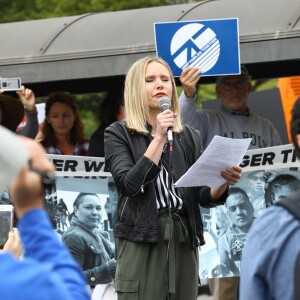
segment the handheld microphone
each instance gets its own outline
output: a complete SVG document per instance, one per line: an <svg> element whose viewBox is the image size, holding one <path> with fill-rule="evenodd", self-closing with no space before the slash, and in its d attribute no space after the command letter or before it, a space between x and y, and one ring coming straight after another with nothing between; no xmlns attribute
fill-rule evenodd
<svg viewBox="0 0 300 300"><path fill-rule="evenodd" d="M166 96L162 96L158 101L158 105L160 109L162 112L166 110L171 108L171 100ZM170 126L167 130L168 140L171 147L173 144L173 138L172 129Z"/></svg>

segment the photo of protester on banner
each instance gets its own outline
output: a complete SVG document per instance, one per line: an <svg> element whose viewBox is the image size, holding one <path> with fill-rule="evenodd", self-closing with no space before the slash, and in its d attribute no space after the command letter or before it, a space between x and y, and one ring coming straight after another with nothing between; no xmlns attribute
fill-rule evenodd
<svg viewBox="0 0 300 300"><path fill-rule="evenodd" d="M207 243L201 247L199 271L200 278L224 277L239 276L240 272L240 264L242 251L247 241L247 234L253 221L266 209L275 204L278 200L291 195L300 189L300 166L299 161L295 159L293 145L284 145L279 147L251 150L247 151L243 163L247 165L243 170L242 178L235 186L230 188L228 197L225 205L214 208L201 210L204 227L204 236Z"/></svg>
<svg viewBox="0 0 300 300"><path fill-rule="evenodd" d="M265 193L265 173L267 173L263 170L258 170L256 171L250 172L244 175L247 177L249 184L249 198L254 210L254 216L256 217L266 208Z"/></svg>
<svg viewBox="0 0 300 300"><path fill-rule="evenodd" d="M281 170L282 171L277 173L275 172L271 173L267 173L266 184L266 192L265 197L266 203L266 207L273 205L278 201L287 196L291 196L299 190L300 186L300 181L299 177L298 172L291 170L286 169L285 171Z"/></svg>
<svg viewBox="0 0 300 300"><path fill-rule="evenodd" d="M106 290L108 284L112 282L115 274L116 262L114 257L115 249L115 245L112 226L116 208L117 198L117 194L110 185L111 179L110 173L104 171L104 158L69 156L48 155L49 159L56 165L56 183L46 188L45 205L47 211L56 231L69 249L73 257L78 263L86 276L89 285L94 289L95 286L100 285L102 290Z"/></svg>
<svg viewBox="0 0 300 300"><path fill-rule="evenodd" d="M220 257L222 276L237 276L239 275L242 250L246 241L246 235L251 225L254 218L254 209L247 193L241 188L236 187L229 189L229 195L223 208L228 220L227 224L223 227L226 231L218 235L218 250Z"/></svg>
<svg viewBox="0 0 300 300"><path fill-rule="evenodd" d="M46 188L45 205L55 229L61 239L69 249L73 257L78 263L86 277L89 286L93 296L98 300L104 299L109 294L112 300L115 294L113 282L116 267L115 252L115 242L113 232L113 221L115 217L118 196L113 185L111 184L112 178L109 172L104 172L104 158L69 156L48 155L49 159L56 165L56 183Z"/></svg>
<svg viewBox="0 0 300 300"><path fill-rule="evenodd" d="M116 266L116 262L114 258L114 245L111 241L110 236L103 223L107 222L107 215L105 208L106 198L94 193L78 193L73 203L73 207L72 212L69 216L70 227L62 234L62 240L69 249L72 255L81 267L90 285L105 284L112 282L114 277Z"/></svg>
<svg viewBox="0 0 300 300"><path fill-rule="evenodd" d="M50 185L45 187L44 205L47 212L55 230L59 233L63 233L60 231L59 224L61 223L60 220L57 220L56 211L56 207L58 204L57 197L56 184L56 180L54 183Z"/></svg>
<svg viewBox="0 0 300 300"><path fill-rule="evenodd" d="M80 194L94 194L101 203L101 220L96 226L107 231L112 241L114 240L112 230L113 220L116 209L117 195L109 186L109 180L111 177L104 178L88 177L83 178L83 177L78 178L72 177L60 177L56 177L56 183L46 189L45 198L45 206L53 225L57 232L61 235L70 227L72 218L74 215L74 209L79 208L73 205Z"/></svg>

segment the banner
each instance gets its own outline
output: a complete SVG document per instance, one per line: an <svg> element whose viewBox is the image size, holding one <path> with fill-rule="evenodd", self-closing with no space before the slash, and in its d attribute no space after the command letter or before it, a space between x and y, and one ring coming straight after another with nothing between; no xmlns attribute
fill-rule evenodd
<svg viewBox="0 0 300 300"><path fill-rule="evenodd" d="M157 56L162 58L167 61L175 77L179 77L183 69L189 66L197 67L202 71L201 76L212 76L219 75L240 74L240 68L239 40L238 27L238 18L233 18L229 19L221 19L168 22L154 23L154 30Z"/></svg>
<svg viewBox="0 0 300 300"><path fill-rule="evenodd" d="M104 171L104 158L87 157L56 155L48 155L49 159L52 161L56 168L56 183L47 188L45 196L45 207L48 212L54 228L65 244L70 249L71 253L75 253L77 262L81 256L80 262L83 271L90 270L96 274L94 278L95 282L90 282L94 287L92 295L92 299L102 300L107 299L117 299L113 283L111 278L107 277L107 268L97 268L102 266L103 260L107 263L110 259L115 258L115 241L112 228L116 218L118 196L114 182L110 173Z"/></svg>
<svg viewBox="0 0 300 300"><path fill-rule="evenodd" d="M246 236L252 222L267 208L271 206L279 200L296 192L300 187L300 181L299 162L295 155L295 151L293 145L289 144L288 145L252 150L248 150L241 165L243 168L242 178L234 187L237 191L237 195L228 197L225 205L210 209L200 208L204 227L204 236L206 241L205 245L201 247L199 263L199 272L200 278L225 277L236 276L240 276L240 266L242 251L247 241Z"/></svg>
<svg viewBox="0 0 300 300"><path fill-rule="evenodd" d="M300 181L299 162L296 158L293 145L289 144L282 146L252 150L248 150L242 161L243 172L241 180L233 187L238 189L244 201L242 205L235 203L236 199L227 198L226 204L210 209L200 208L204 227L204 236L207 243L200 249L199 270L200 278L239 276L241 255L246 241L247 231L254 220L267 208L283 197L290 195L300 188ZM45 207L51 219L54 228L61 237L70 228L74 214L74 201L80 193L86 193L97 196L99 204L97 209L101 210L101 218L94 220L105 239L103 244L115 247L115 242L112 228L116 219L117 197L117 191L110 173L104 170L104 158L69 156L47 155L56 167L56 182L46 190L45 199ZM1 204L9 204L9 196L6 190L0 198ZM108 287L106 283L103 283L103 291Z"/></svg>
<svg viewBox="0 0 300 300"><path fill-rule="evenodd" d="M200 208L204 229L205 245L201 247L199 263L199 272L200 278L239 276L241 255L246 241L247 232L252 222L268 207L272 205L281 198L290 194L300 188L299 162L296 157L293 145L288 145L252 150L247 151L241 164L243 171L241 180L235 186L244 192L245 203L240 207L231 204L236 200L229 199L226 204L212 209ZM96 193L103 202L105 209L102 225L103 230L108 232L110 239L114 244L112 225L116 217L117 197L117 192L110 173L104 171L104 158L48 155L57 168L56 187L47 193L45 200L49 214L58 233L62 234L70 224L63 213L62 215L56 207L63 201L66 205L67 214L72 212L74 199L81 192Z"/></svg>

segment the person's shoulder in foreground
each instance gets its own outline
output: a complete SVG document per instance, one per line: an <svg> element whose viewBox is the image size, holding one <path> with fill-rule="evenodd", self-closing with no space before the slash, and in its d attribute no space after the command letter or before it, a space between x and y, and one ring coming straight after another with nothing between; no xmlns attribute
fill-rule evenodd
<svg viewBox="0 0 300 300"><path fill-rule="evenodd" d="M84 278L77 266L64 246L54 233L51 225L45 212L41 209L37 209L29 212L22 218L19 224L19 229L26 254L26 257L21 261L16 260L10 253L4 253L0 255L0 260L1 268L0 272L1 282L0 281L1 298L8 300L15 300L19 299L30 300L39 299L48 300L46 299L65 300L90 299Z"/></svg>
<svg viewBox="0 0 300 300"><path fill-rule="evenodd" d="M296 270L300 263L300 220L283 207L275 205L266 210L253 224L248 234L246 246L243 253L241 269L240 292L240 300L256 299L258 300L275 299L299 299L300 290L299 281L299 271ZM291 134L297 158L300 158L300 97L295 103L292 111L291 130ZM300 201L300 193L293 196L295 201ZM282 199L281 201L288 201L288 199Z"/></svg>
<svg viewBox="0 0 300 300"><path fill-rule="evenodd" d="M19 229L24 249L25 258L19 261L14 256L15 241L12 234L4 246L4 250L0 255L0 283L1 299L10 300L22 299L27 300L44 299L66 300L91 299L86 287L86 282L78 266L66 248L58 238L54 231L46 213L43 209L43 190L41 178L38 173L52 172L54 168L45 155L44 151L40 145L27 138L17 136L0 127L0 136L5 137L0 144L0 165L9 166L12 171L0 176L0 191L10 182L10 193L16 214L19 218ZM8 159L8 152L11 158Z"/></svg>
<svg viewBox="0 0 300 300"><path fill-rule="evenodd" d="M277 299L294 299L295 288L294 281L294 271L296 262L300 255L300 222L284 208L278 206L274 206L269 208L259 217L254 222L247 236L247 243L243 253L241 268L240 287L240 300L256 299L258 300ZM299 199L300 202L300 195L298 195Z"/></svg>

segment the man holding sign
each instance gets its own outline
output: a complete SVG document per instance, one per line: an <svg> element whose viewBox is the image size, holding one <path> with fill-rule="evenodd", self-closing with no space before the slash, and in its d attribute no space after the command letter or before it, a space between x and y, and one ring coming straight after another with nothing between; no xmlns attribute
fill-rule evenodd
<svg viewBox="0 0 300 300"><path fill-rule="evenodd" d="M199 80L201 72L198 67L188 67L182 71L180 80L184 89L179 99L182 119L182 122L192 126L200 131L204 148L206 148L211 141L214 135L236 138L252 138L249 149L261 148L281 145L281 139L276 129L270 121L255 114L250 111L247 105L249 93L252 91L251 78L246 67L241 65L241 75L221 76L217 77L216 86L216 93L219 97L221 106L216 110L195 109L195 103L197 96L197 90L196 85ZM227 277L225 278L216 278L208 280L210 288L215 300L237 300L238 277Z"/></svg>

